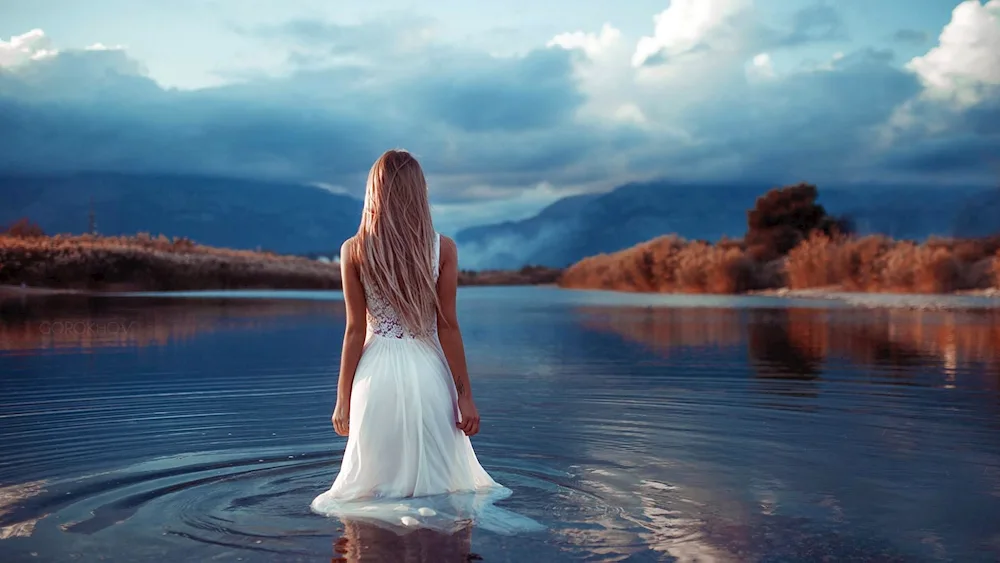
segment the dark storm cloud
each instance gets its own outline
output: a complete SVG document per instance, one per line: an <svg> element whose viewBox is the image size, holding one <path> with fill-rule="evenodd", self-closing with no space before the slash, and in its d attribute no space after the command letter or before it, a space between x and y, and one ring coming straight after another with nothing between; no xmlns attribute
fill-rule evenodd
<svg viewBox="0 0 1000 563"><path fill-rule="evenodd" d="M937 133L913 132L877 154L871 146L872 133L922 90L914 74L898 68L891 51L860 50L815 69L779 74L751 83L736 71L740 60L699 46L682 61L661 60L661 66L698 64L698 57L731 57L711 67L727 72L672 123L595 122L576 118L586 97L576 75L581 53L557 48L539 49L517 57L493 57L479 51L430 43L412 24L393 35L385 25L346 26L300 21L247 32L290 45L305 64L284 77L247 77L235 84L192 91L165 90L144 75L141 65L122 51L74 51L0 72L0 129L5 137L0 169L44 172L86 170L196 173L328 183L359 193L370 163L387 147L405 147L417 153L433 181L437 200L451 202L496 198L545 181L557 186L607 188L631 178L664 175L752 177L840 178L868 165L865 174L935 171L938 176L983 170L1000 128L997 106L984 103L934 118L949 123ZM844 33L838 14L823 4L799 12L792 32L753 36L748 59L758 47L836 39ZM669 84L654 102L669 106L679 84ZM915 116L931 116L937 105L914 105Z"/></svg>
<svg viewBox="0 0 1000 563"><path fill-rule="evenodd" d="M934 125L928 133L916 136L904 136L896 140L894 149L881 164L890 169L899 172L928 174L947 180L949 176L976 175L1000 184L1000 88L995 87L984 93L983 101L968 108L942 107L926 100L919 100L907 107L911 119L919 123L929 123Z"/></svg>
<svg viewBox="0 0 1000 563"><path fill-rule="evenodd" d="M992 173L996 175L998 184L1000 184L1000 135L986 137L967 135L962 137L951 136L947 138L923 140L897 149L886 161L887 165L897 171L926 173L946 177L951 175L978 172L985 174Z"/></svg>
<svg viewBox="0 0 1000 563"><path fill-rule="evenodd" d="M735 89L689 112L684 117L686 126L701 138L710 139L713 150L703 153L707 159L714 154L739 155L743 174L758 178L777 175L804 178L832 178L848 170L851 160L864 151L871 127L887 121L898 106L919 92L922 87L914 76L889 64L891 52L863 50L848 55L824 68L781 77L744 89Z"/></svg>
<svg viewBox="0 0 1000 563"><path fill-rule="evenodd" d="M110 61L109 54L125 57L121 52L77 52L65 61L62 55L16 72L0 72L0 126L11 135L11 146L0 158L6 168L57 170L91 169L141 171L179 171L312 181L357 182L377 155L387 147L402 146L427 155L428 169L440 174L499 174L521 185L577 159L592 146L601 146L601 133L572 123L573 113L582 99L571 78L570 53L555 48L532 52L522 57L502 59L441 49L430 53L409 72L379 73L377 68L339 67L299 72L288 78L256 80L230 86L192 91L163 90L150 80ZM89 64L74 66L80 58ZM105 92L120 92L112 99Z"/></svg>
<svg viewBox="0 0 1000 563"><path fill-rule="evenodd" d="M560 49L536 50L521 59L505 60L484 56L465 63L461 72L429 76L410 85L409 91L417 100L417 110L430 118L467 131L522 131L558 126L569 121L583 100L572 78L571 53Z"/></svg>

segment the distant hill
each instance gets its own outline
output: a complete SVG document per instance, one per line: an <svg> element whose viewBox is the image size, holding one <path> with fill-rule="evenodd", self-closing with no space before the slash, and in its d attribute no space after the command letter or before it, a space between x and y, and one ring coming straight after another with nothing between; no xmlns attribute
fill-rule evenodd
<svg viewBox="0 0 1000 563"><path fill-rule="evenodd" d="M675 233L689 239L717 240L723 236L739 239L746 231L746 214L758 197L775 185L729 185L683 184L661 181L627 184L605 194L572 197L560 200L528 219L465 229L456 234L464 268L517 268L527 264L566 267L587 256L621 250L663 234ZM917 188L904 186L836 187L819 187L819 200L831 214L850 216L861 233L883 233L898 238L922 239L933 234L948 236L979 236L1000 232L1000 190L941 188Z"/></svg>
<svg viewBox="0 0 1000 563"><path fill-rule="evenodd" d="M239 249L260 248L286 254L303 254L339 248L341 243L356 232L362 207L360 200L312 186L196 176L101 173L83 173L57 176L0 175L0 226L26 216L41 226L47 234L87 232L91 197L98 232L105 235L129 235L142 232L189 238L201 244Z"/></svg>
<svg viewBox="0 0 1000 563"><path fill-rule="evenodd" d="M266 249L281 253L311 255L336 253L342 241L355 234L363 203L358 199L307 185L197 176L102 173L83 173L52 176L0 174L0 226L26 216L50 234L86 232L92 197L98 233L109 235L130 235L142 232L189 238L201 244L240 249ZM626 184L608 193L573 196L559 200L529 219L467 228L456 234L463 269L517 269L527 264L564 267L592 254L617 251L666 233L676 233L688 239L716 240L722 236L741 237L746 228L746 212L771 185L718 185L653 182ZM874 187L839 188L819 186L820 200L831 213L850 215L861 232L880 232L899 238L923 238L930 234L976 236L1000 232L1000 191L946 188Z"/></svg>

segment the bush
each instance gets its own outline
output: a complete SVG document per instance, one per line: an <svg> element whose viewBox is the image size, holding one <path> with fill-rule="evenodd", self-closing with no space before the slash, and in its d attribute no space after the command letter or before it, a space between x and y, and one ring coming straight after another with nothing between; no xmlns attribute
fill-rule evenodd
<svg viewBox="0 0 1000 563"><path fill-rule="evenodd" d="M702 242L689 242L675 236L664 236L616 253L589 257L568 268L561 277L559 284L568 288L650 292L741 293L749 290L787 288L793 289L834 288L849 291L937 293L1000 287L1000 243L993 241L935 239L922 244L909 241L896 241L883 236L849 237L840 235L833 238L815 230L812 235L794 248L785 257L766 261L755 260L751 252L732 241L715 245Z"/></svg>
<svg viewBox="0 0 1000 563"><path fill-rule="evenodd" d="M813 233L818 232L831 237L851 232L851 226L847 220L834 218L828 215L824 207L816 203L818 192L816 186L805 183L771 190L756 200L754 208L748 211L747 218L748 227L745 240L755 260L766 261L775 259L786 254Z"/></svg>
<svg viewBox="0 0 1000 563"><path fill-rule="evenodd" d="M46 233L35 223L31 222L26 218L22 218L9 226L0 230L0 233L13 237L22 238L27 238L44 237Z"/></svg>
<svg viewBox="0 0 1000 563"><path fill-rule="evenodd" d="M737 293L757 288L756 265L739 245L714 245L703 242L690 242L675 236L664 236L614 254L603 254L585 259L566 270L559 281L562 287L607 289L624 291L657 292Z"/></svg>
<svg viewBox="0 0 1000 563"><path fill-rule="evenodd" d="M989 288L997 284L996 269L997 258L986 253L995 248L993 241L932 239L923 244L907 241L897 241L880 236L835 240L823 235L816 234L789 252L786 264L790 289L797 289L837 285L847 290L937 293Z"/></svg>

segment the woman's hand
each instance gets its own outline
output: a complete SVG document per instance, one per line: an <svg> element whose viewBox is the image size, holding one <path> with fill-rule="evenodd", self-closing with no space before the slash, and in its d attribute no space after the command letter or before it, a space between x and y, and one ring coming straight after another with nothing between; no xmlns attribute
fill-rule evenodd
<svg viewBox="0 0 1000 563"><path fill-rule="evenodd" d="M461 420L456 423L457 427L470 437L478 433L480 424L480 419L478 411L471 396L468 395L464 396L460 396L458 400L458 405L461 417Z"/></svg>
<svg viewBox="0 0 1000 563"><path fill-rule="evenodd" d="M345 404L338 400L332 416L332 422L337 434L341 436L348 436L349 430L349 402Z"/></svg>

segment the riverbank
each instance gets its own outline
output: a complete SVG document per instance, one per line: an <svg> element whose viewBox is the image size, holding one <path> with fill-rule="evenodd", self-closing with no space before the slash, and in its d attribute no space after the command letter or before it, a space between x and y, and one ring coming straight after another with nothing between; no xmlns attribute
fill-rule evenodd
<svg viewBox="0 0 1000 563"><path fill-rule="evenodd" d="M826 300L863 308L880 309L885 308L919 310L949 310L975 308L993 308L1000 309L1000 289L996 288L973 290L957 291L950 293L902 293L880 292L861 292L851 291L839 286L820 288L798 289L781 288L748 292L748 295L794 299L805 299Z"/></svg>
<svg viewBox="0 0 1000 563"><path fill-rule="evenodd" d="M618 252L588 257L568 268L559 281L563 288L665 293L741 294L750 293L787 294L794 291L800 296L821 296L828 293L877 294L968 294L975 291L987 294L1000 289L1000 239L932 239L919 243L880 236L850 237L832 237L813 235L776 258L760 257L742 240L730 240L714 244L702 241L688 241L676 236L664 236Z"/></svg>
<svg viewBox="0 0 1000 563"><path fill-rule="evenodd" d="M189 240L141 234L127 237L75 236L20 236L0 235L0 294L19 295L58 292L194 291L207 290L337 290L342 289L339 264L296 256L280 255L264 251L237 250L199 245ZM535 285L555 283L562 270L540 267L526 267L516 271L461 271L458 285Z"/></svg>

